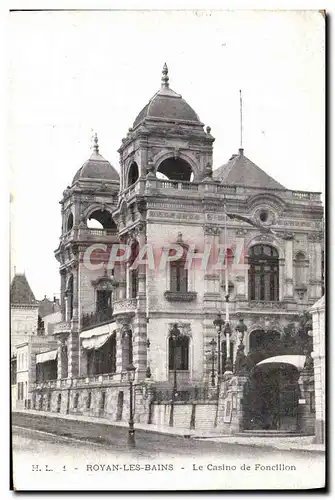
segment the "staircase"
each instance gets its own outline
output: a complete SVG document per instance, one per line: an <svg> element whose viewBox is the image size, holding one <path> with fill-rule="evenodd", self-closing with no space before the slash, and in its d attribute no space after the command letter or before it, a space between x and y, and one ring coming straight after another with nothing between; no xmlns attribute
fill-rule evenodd
<svg viewBox="0 0 335 500"><path fill-rule="evenodd" d="M286 437L303 436L314 435L312 434L303 432L295 430L282 429L276 430L277 429L269 430L262 429L259 429L255 430L246 430L236 434L235 435L247 437Z"/></svg>

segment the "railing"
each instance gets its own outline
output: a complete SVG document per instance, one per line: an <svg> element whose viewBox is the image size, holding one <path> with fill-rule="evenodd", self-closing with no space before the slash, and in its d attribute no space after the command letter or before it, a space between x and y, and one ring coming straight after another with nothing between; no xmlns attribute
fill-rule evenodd
<svg viewBox="0 0 335 500"><path fill-rule="evenodd" d="M63 321L54 325L54 334L58 334L70 331L71 328L70 323L71 322Z"/></svg>
<svg viewBox="0 0 335 500"><path fill-rule="evenodd" d="M219 184L216 187L217 192L220 193L228 193L235 194L237 189L236 186L223 185Z"/></svg>
<svg viewBox="0 0 335 500"><path fill-rule="evenodd" d="M177 389L177 393L174 395L173 402L182 402L203 401L205 400L209 401L217 399L217 393L207 386L201 387L193 387L186 389ZM153 402L161 403L162 402L170 402L172 399L172 388L158 388L152 387L153 395Z"/></svg>
<svg viewBox="0 0 335 500"><path fill-rule="evenodd" d="M110 307L100 311L89 313L83 314L81 317L81 324L82 330L87 329L89 329L96 326L110 322L113 318L113 308Z"/></svg>
<svg viewBox="0 0 335 500"><path fill-rule="evenodd" d="M100 374L83 376L72 379L72 388L76 387L93 384L102 384L107 383L113 380L115 375L115 373L109 373L105 374Z"/></svg>
<svg viewBox="0 0 335 500"><path fill-rule="evenodd" d="M93 236L97 236L101 237L106 236L114 236L118 234L118 232L116 229L112 229L94 228L86 228L84 229L83 229L88 235Z"/></svg>
<svg viewBox="0 0 335 500"><path fill-rule="evenodd" d="M137 300L136 298L133 298L129 299L123 299L116 301L113 303L114 309L114 315L127 312L133 312L136 310L137 306Z"/></svg>
<svg viewBox="0 0 335 500"><path fill-rule="evenodd" d="M51 388L56 388L57 386L57 379L53 379L51 380L39 381L31 385L33 390L37 390Z"/></svg>
<svg viewBox="0 0 335 500"><path fill-rule="evenodd" d="M250 194L250 192L258 193L263 191L261 188L249 186L237 185L228 185L212 182L197 183L186 181L165 180L156 178L153 179L139 180L134 184L123 191L123 195L127 197L135 193L139 193L142 185L143 189L145 185L150 187L152 183L155 188L192 191L199 192L203 190L207 190L209 185L212 186L210 190L214 193L239 194ZM285 189L267 188L267 190L277 194L282 197L299 201L320 201L320 192L293 191Z"/></svg>
<svg viewBox="0 0 335 500"><path fill-rule="evenodd" d="M287 309L287 304L286 302L278 301L266 301L256 300L252 300L248 302L248 304L250 308L264 309Z"/></svg>
<svg viewBox="0 0 335 500"><path fill-rule="evenodd" d="M161 180L157 179L158 183L161 185L157 187L159 187L167 189L190 190L188 191L198 191L198 184L192 183L193 182L177 181L171 181Z"/></svg>

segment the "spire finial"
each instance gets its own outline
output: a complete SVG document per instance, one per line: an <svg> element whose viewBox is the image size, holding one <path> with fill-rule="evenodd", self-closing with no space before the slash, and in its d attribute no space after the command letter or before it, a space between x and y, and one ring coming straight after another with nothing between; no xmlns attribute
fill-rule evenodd
<svg viewBox="0 0 335 500"><path fill-rule="evenodd" d="M162 79L161 77L162 84L162 88L167 88L169 87L169 83L168 68L166 63L165 62L163 67L162 74Z"/></svg>
<svg viewBox="0 0 335 500"><path fill-rule="evenodd" d="M100 154L99 153L98 136L96 132L95 131L94 138L94 142L93 149L96 154Z"/></svg>

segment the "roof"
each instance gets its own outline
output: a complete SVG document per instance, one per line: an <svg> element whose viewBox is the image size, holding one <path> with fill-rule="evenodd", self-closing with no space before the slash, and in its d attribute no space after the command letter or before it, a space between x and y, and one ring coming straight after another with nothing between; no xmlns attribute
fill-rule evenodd
<svg viewBox="0 0 335 500"><path fill-rule="evenodd" d="M201 123L199 117L190 105L183 99L181 95L169 88L169 83L168 70L166 65L164 63L161 89L152 97L147 105L140 111L133 124L133 128L137 127L141 122L147 118L151 118L163 120L171 120L175 121L177 120Z"/></svg>
<svg viewBox="0 0 335 500"><path fill-rule="evenodd" d="M37 302L25 275L26 274L16 274L13 279L11 284L10 297L11 304L13 305L17 304L22 305L37 305Z"/></svg>
<svg viewBox="0 0 335 500"><path fill-rule="evenodd" d="M225 184L242 185L253 187L280 189L286 189L285 187L270 176L248 158L244 154L243 149L239 149L239 153L233 155L228 162L217 169L213 173L213 177Z"/></svg>
<svg viewBox="0 0 335 500"><path fill-rule="evenodd" d="M310 312L315 312L321 309L324 309L325 307L325 297L324 295L311 307Z"/></svg>
<svg viewBox="0 0 335 500"><path fill-rule="evenodd" d="M96 132L94 138L93 152L90 157L77 172L73 179L73 183L81 178L90 179L99 179L108 180L119 181L119 174L116 170L99 152L98 137Z"/></svg>
<svg viewBox="0 0 335 500"><path fill-rule="evenodd" d="M46 296L40 301L39 302L39 316L42 318L50 314L61 311L60 310L60 308L59 301L53 301L49 300Z"/></svg>
<svg viewBox="0 0 335 500"><path fill-rule="evenodd" d="M116 170L103 156L98 153L94 151L91 156L76 173L73 179L73 183L81 178L98 179L119 181L119 174Z"/></svg>

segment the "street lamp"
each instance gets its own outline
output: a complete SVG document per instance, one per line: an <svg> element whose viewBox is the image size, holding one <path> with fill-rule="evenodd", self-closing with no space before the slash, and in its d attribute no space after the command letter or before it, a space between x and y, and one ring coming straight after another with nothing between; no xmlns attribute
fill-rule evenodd
<svg viewBox="0 0 335 500"><path fill-rule="evenodd" d="M127 367L127 371L129 386L129 394L130 398L129 405L129 420L128 439L128 443L129 447L134 448L135 446L135 433L133 415L133 384L135 377L135 371L136 369L132 363L130 363Z"/></svg>
<svg viewBox="0 0 335 500"><path fill-rule="evenodd" d="M211 379L211 383L212 387L215 387L215 373L214 368L215 362L215 358L216 342L214 337L210 343L211 347L211 358L212 364Z"/></svg>
<svg viewBox="0 0 335 500"><path fill-rule="evenodd" d="M217 316L217 317L213 322L214 325L217 331L218 339L218 362L217 360L218 366L218 370L217 368L218 375L218 379L220 378L221 374L221 335L222 329L225 323L225 321L221 318L221 314L219 312Z"/></svg>
<svg viewBox="0 0 335 500"><path fill-rule="evenodd" d="M173 386L172 393L171 406L169 422L169 426L173 427L174 411L174 406L173 406L175 398L177 394L177 376L176 357L176 353L177 341L181 334L181 333L177 325L178 324L174 324L170 331L170 337L172 341L173 345L173 359L174 373Z"/></svg>

